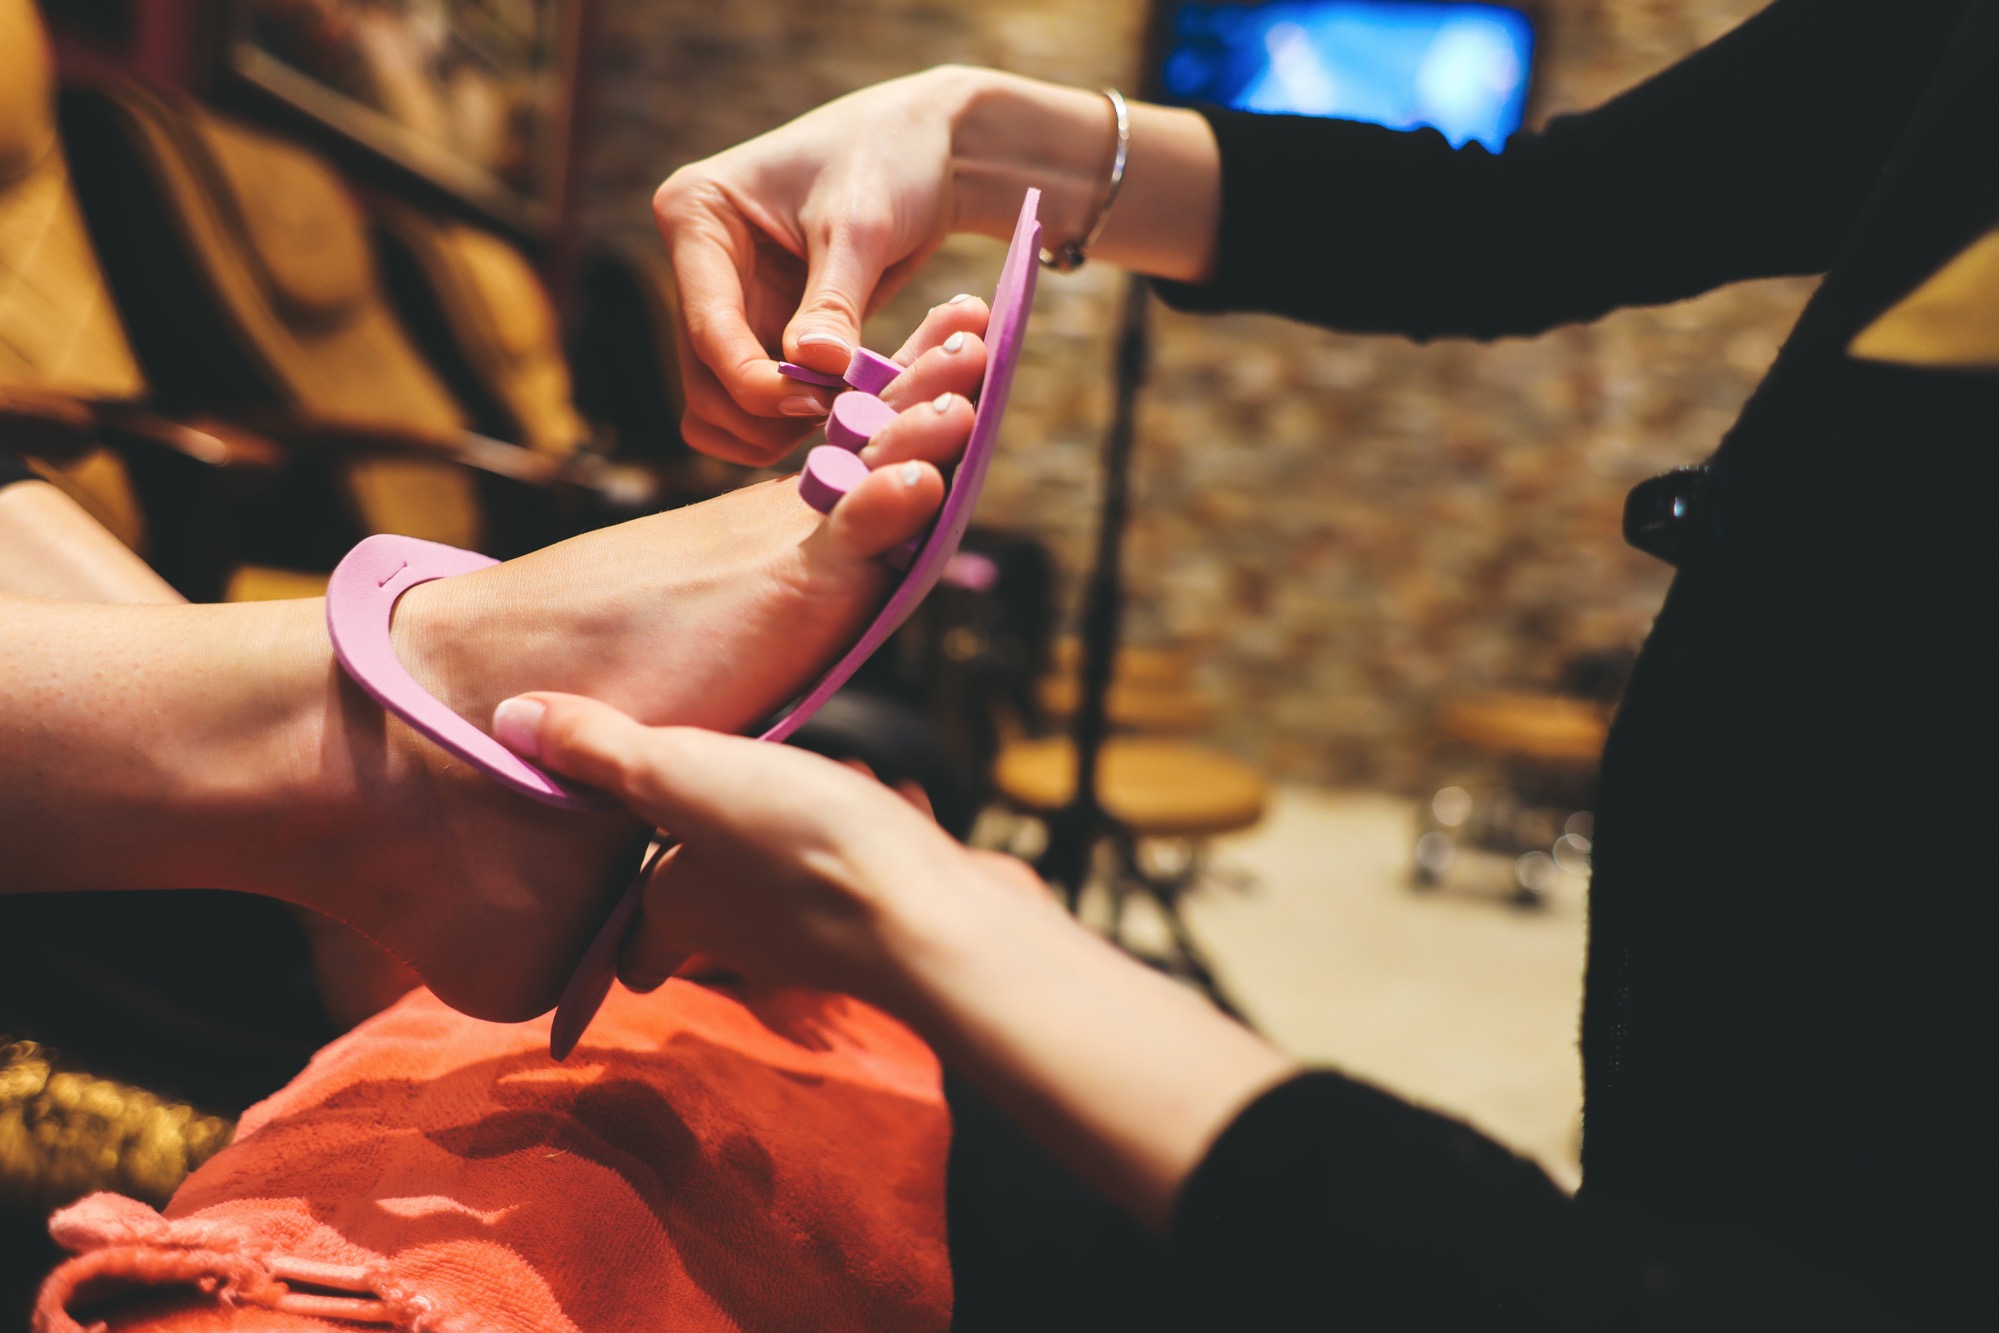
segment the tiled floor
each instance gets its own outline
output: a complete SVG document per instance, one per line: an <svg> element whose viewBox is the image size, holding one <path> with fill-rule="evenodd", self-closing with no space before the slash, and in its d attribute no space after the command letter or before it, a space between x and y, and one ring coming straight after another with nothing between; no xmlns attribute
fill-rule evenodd
<svg viewBox="0 0 1999 1333"><path fill-rule="evenodd" d="M1264 825L1216 844L1214 859L1222 871L1248 871L1255 883L1243 890L1213 884L1188 899L1186 919L1217 965L1224 984L1258 1027L1279 1044L1309 1061L1333 1065L1434 1107L1465 1117L1496 1138L1542 1162L1567 1187L1575 1183L1580 1097L1576 1041L1583 957L1584 882L1565 876L1557 881L1543 910L1525 913L1507 904L1508 864L1495 858L1454 868L1452 881L1438 893L1414 894L1406 882L1412 822L1411 803L1382 795L1281 789Z"/></svg>

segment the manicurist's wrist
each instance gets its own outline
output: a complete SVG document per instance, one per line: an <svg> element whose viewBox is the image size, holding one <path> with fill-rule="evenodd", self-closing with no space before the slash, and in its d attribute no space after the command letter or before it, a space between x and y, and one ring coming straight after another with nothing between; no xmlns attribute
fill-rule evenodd
<svg viewBox="0 0 1999 1333"><path fill-rule="evenodd" d="M1181 281L1204 282L1213 272L1220 225L1220 154L1214 133L1203 115L1187 109L1128 101L1127 163L1118 195L1111 201L1109 185L1118 143L1117 120L1108 97L1096 90L1067 87L994 71L947 67L927 73L951 114L956 229L998 237L1010 235L1026 187L1040 188L1044 244L1051 248L1088 235L1101 216L1104 225L1093 254L1137 272Z"/></svg>
<svg viewBox="0 0 1999 1333"><path fill-rule="evenodd" d="M1049 83L998 71L951 66L932 71L951 111L955 229L1001 238L1011 234L1026 188L1042 189L1040 216L1047 237L1063 240L1087 230L1100 204L1116 141L1115 124L1106 99L1097 92Z"/></svg>
<svg viewBox="0 0 1999 1333"><path fill-rule="evenodd" d="M1013 984L1008 978L1050 956L1050 943L1077 926L1052 899L999 879L961 847L952 844L950 861L933 861L900 876L882 894L877 930L884 956L877 994L868 998L895 1013L934 1042L949 1046L968 1006Z"/></svg>

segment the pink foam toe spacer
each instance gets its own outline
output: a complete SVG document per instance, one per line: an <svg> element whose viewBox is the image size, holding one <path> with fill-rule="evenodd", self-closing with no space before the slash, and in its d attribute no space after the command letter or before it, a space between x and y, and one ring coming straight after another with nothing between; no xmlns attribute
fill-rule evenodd
<svg viewBox="0 0 1999 1333"><path fill-rule="evenodd" d="M854 351L845 373L845 383L867 394L878 394L905 369L900 363L864 348Z"/></svg>
<svg viewBox="0 0 1999 1333"><path fill-rule="evenodd" d="M1037 259L1042 230L1037 218L1039 190L1029 189L1026 196L992 302L987 335L988 359L971 434L935 524L916 552L901 583L855 644L790 711L763 733L762 740L783 741L818 710L907 619L941 577L969 525L996 443L1023 341L1039 270ZM583 1034L612 983L617 952L646 879L641 869L571 978L556 1011L550 1048L560 1059Z"/></svg>
<svg viewBox="0 0 1999 1333"><path fill-rule="evenodd" d="M780 374L797 381L822 387L840 388L845 386L845 382L841 376L816 370L786 361L779 361L778 366Z"/></svg>
<svg viewBox="0 0 1999 1333"><path fill-rule="evenodd" d="M362 540L342 559L329 579L325 605L329 635L337 658L349 676L383 707L423 735L510 788L544 803L570 809L601 809L616 804L600 794L569 787L513 753L500 742L441 703L410 676L397 657L390 632L393 608L402 594L423 583L483 569L498 563L490 557L411 537L378 534Z"/></svg>
<svg viewBox="0 0 1999 1333"><path fill-rule="evenodd" d="M854 452L864 448L870 439L897 416L896 410L871 393L852 390L841 394L835 399L825 427L828 444Z"/></svg>
<svg viewBox="0 0 1999 1333"><path fill-rule="evenodd" d="M799 491L801 499L822 514L829 513L841 498L858 485L869 475L870 469L855 453L834 445L823 445L810 450L799 478Z"/></svg>

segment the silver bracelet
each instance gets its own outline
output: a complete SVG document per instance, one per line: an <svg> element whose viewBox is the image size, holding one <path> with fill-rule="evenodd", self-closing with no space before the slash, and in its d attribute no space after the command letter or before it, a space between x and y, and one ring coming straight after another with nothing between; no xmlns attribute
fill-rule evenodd
<svg viewBox="0 0 1999 1333"><path fill-rule="evenodd" d="M1052 252L1044 246L1039 253L1041 265L1058 272L1071 272L1081 267L1106 226L1112 207L1120 190L1126 167L1130 135L1129 115L1125 99L1118 89L1106 86L1101 92L1111 102L1116 124L1116 149L1104 197L1091 225L1081 239L1068 241Z"/></svg>

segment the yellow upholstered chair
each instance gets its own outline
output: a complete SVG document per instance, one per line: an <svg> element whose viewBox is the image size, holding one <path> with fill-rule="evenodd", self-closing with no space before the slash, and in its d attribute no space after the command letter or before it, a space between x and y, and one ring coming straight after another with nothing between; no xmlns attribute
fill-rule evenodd
<svg viewBox="0 0 1999 1333"><path fill-rule="evenodd" d="M196 594L215 591L230 556L219 508L244 487L244 473L268 473L279 459L267 444L240 434L166 419L151 410L149 384L134 353L73 191L70 164L57 126L50 54L30 0L0 0L0 428L3 438L131 548L153 559L171 581Z"/></svg>
<svg viewBox="0 0 1999 1333"><path fill-rule="evenodd" d="M163 396L273 436L346 501L357 530L320 533L311 558L327 561L357 535L392 530L465 547L486 547L480 477L545 488L560 468L556 460L471 433L464 410L415 346L387 299L363 212L329 164L299 145L216 113L182 96L119 81L68 89L62 99L64 129L81 163L78 185L135 342ZM304 487L293 498L305 505L314 495Z"/></svg>
<svg viewBox="0 0 1999 1333"><path fill-rule="evenodd" d="M374 213L386 242L384 256L392 293L411 330L485 433L564 459L589 442L591 430L573 404L573 389L555 311L542 282L524 255L506 240L465 222L433 216L402 203L379 204Z"/></svg>

